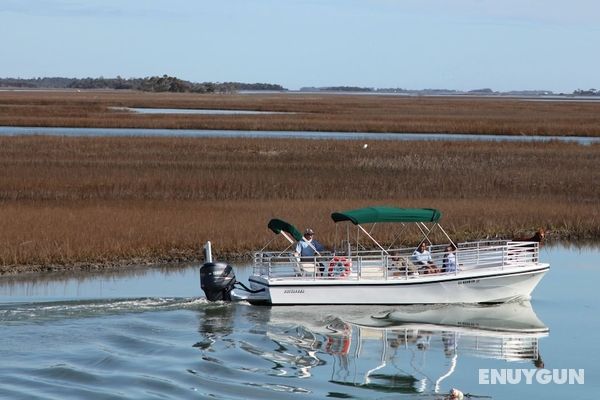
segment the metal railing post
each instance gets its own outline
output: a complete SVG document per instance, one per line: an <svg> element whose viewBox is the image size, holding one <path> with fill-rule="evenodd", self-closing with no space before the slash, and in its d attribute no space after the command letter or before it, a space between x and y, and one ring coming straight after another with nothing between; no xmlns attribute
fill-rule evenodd
<svg viewBox="0 0 600 400"><path fill-rule="evenodd" d="M389 267L388 264L388 258L384 255L383 251L380 253L383 260L385 260L384 265L384 280L387 280L388 278Z"/></svg>
<svg viewBox="0 0 600 400"><path fill-rule="evenodd" d="M361 280L362 266L362 256L357 256L357 280Z"/></svg>

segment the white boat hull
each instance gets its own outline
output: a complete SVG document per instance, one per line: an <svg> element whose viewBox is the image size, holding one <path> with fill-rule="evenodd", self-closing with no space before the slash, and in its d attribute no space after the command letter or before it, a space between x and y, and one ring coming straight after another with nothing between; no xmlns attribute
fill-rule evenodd
<svg viewBox="0 0 600 400"><path fill-rule="evenodd" d="M548 264L537 264L530 267L504 268L500 270L466 271L456 275L424 276L410 278L379 280L306 280L284 279L280 278L270 279L253 275L250 279L250 288L254 291L259 291L243 298L253 304L288 305L349 304L426 304L473 303L499 303L519 299L529 299L532 292L549 268Z"/></svg>

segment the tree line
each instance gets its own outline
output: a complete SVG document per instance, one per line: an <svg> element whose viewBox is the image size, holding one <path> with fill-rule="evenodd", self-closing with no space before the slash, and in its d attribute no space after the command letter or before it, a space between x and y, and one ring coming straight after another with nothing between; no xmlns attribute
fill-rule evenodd
<svg viewBox="0 0 600 400"><path fill-rule="evenodd" d="M573 92L574 95L587 96L600 96L600 90L597 90L593 88L586 90L578 89Z"/></svg>
<svg viewBox="0 0 600 400"><path fill-rule="evenodd" d="M136 90L152 92L184 92L207 93L227 93L245 90L260 91L282 91L287 90L282 86L277 84L259 83L225 82L221 83L209 82L195 83L166 75L141 78L123 78L119 76L115 78L90 78L39 77L30 79L14 78L0 78L0 87L42 89L104 89L127 90Z"/></svg>

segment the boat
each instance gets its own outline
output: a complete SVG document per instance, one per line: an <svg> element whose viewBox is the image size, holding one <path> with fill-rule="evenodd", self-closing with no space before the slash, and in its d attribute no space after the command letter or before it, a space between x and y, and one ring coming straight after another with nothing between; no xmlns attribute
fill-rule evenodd
<svg viewBox="0 0 600 400"><path fill-rule="evenodd" d="M209 300L243 300L256 305L299 305L374 304L382 305L476 303L501 303L519 299L530 299L532 292L551 266L539 260L539 243L531 241L484 240L454 243L440 224L441 211L430 208L401 208L385 206L376 206L332 213L331 218L336 225L345 224L346 234L339 247L330 252L317 252L311 257L301 257L295 251L295 244L305 239L296 227L282 219L272 219L267 225L271 231L287 240L287 247L275 251L264 248L253 253L253 270L247 285L237 281L232 267L223 263L213 263L210 253L210 241L205 248L207 261L201 268L201 286ZM422 239L417 245L382 245L373 235L375 225L390 225L400 228L400 237L409 226L419 232ZM430 247L430 264L436 267L432 271L428 265L419 266L414 252L423 242ZM443 268L449 252L448 246L454 247L455 268ZM444 244L434 244L430 238L434 234L443 236ZM356 239L351 243L350 229L356 232Z"/></svg>

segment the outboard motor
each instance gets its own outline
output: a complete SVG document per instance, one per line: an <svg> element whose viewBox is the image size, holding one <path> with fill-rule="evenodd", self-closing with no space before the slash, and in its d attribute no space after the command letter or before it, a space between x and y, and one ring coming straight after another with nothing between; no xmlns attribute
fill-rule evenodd
<svg viewBox="0 0 600 400"><path fill-rule="evenodd" d="M219 263L207 262L200 268L200 273L201 287L209 301L231 301L231 295L230 293L233 288L236 281L235 275L232 267L224 263Z"/></svg>
<svg viewBox="0 0 600 400"><path fill-rule="evenodd" d="M205 262L200 269L200 280L202 290L205 292L207 300L212 301L232 301L231 292L237 284L239 289L251 294L265 292L264 288L253 290L249 288L241 282L237 281L232 267L224 263L217 262L213 264L211 249L211 243L209 240L205 245L203 250L205 259ZM233 300L237 301L246 298L237 293Z"/></svg>

